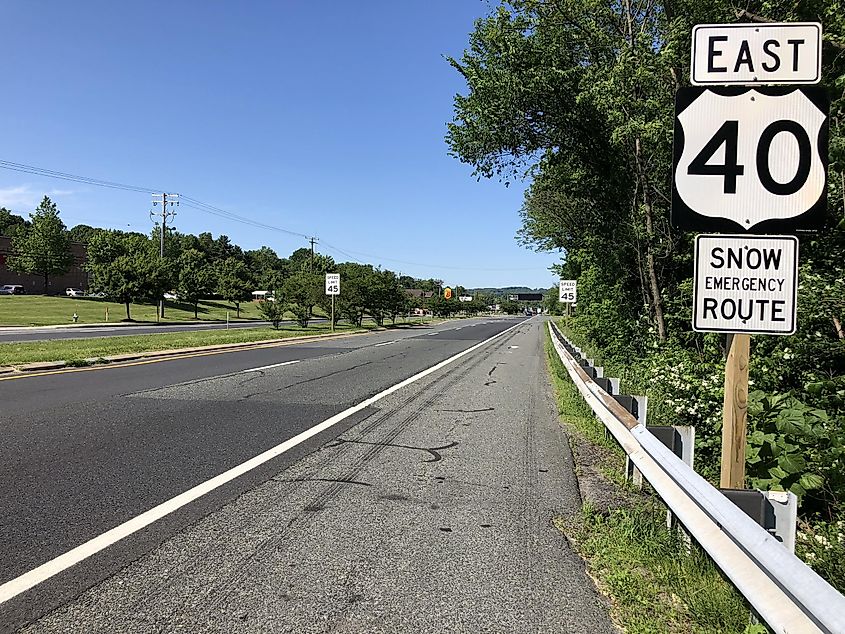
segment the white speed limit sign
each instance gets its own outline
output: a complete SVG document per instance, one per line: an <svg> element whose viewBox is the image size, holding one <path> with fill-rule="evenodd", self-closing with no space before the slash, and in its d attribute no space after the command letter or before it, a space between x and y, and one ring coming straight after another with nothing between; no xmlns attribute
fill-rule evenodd
<svg viewBox="0 0 845 634"><path fill-rule="evenodd" d="M326 273L325 278L325 295L340 295L340 274Z"/></svg>
<svg viewBox="0 0 845 634"><path fill-rule="evenodd" d="M672 224L682 229L726 232L747 231L755 233L790 233L798 229L818 229L824 222L827 186L828 99L825 90L815 87L735 87L713 88L692 87L680 89L677 95L674 146Z"/></svg>
<svg viewBox="0 0 845 634"><path fill-rule="evenodd" d="M577 280L563 280L561 279L559 283L559 302L564 303L575 303L577 300Z"/></svg>

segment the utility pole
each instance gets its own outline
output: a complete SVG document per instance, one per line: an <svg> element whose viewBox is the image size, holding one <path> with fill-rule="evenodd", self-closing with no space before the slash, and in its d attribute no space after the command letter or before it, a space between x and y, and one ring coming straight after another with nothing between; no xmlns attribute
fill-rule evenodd
<svg viewBox="0 0 845 634"><path fill-rule="evenodd" d="M155 210L150 210L150 218L158 225L157 218L161 218L160 231L160 256L163 260L165 252L165 237L168 219L173 219L176 214L175 207L179 205L178 194L167 193L163 193L159 195L153 195L152 203L153 207L161 206L160 212ZM164 318L164 301L162 297L159 302L159 317Z"/></svg>
<svg viewBox="0 0 845 634"><path fill-rule="evenodd" d="M309 240L311 247L310 271L313 275L314 271L314 245L317 241L316 237L311 237Z"/></svg>

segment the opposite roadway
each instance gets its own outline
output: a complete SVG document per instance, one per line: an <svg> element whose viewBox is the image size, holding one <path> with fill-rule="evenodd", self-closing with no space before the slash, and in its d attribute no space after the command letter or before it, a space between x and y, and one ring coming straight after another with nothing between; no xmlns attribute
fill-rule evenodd
<svg viewBox="0 0 845 634"><path fill-rule="evenodd" d="M53 632L611 632L607 610L578 558L551 521L581 510L568 442L558 422L545 371L543 318L481 318L319 341L116 366L89 367L0 379L0 509L0 631Z"/></svg>

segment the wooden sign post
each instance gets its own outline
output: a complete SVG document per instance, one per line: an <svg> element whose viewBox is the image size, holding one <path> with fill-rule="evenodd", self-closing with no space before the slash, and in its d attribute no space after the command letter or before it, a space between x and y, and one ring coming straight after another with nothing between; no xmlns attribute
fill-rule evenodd
<svg viewBox="0 0 845 634"><path fill-rule="evenodd" d="M750 343L750 334L728 334L728 352L725 369L724 398L720 488L741 489L745 487L745 458L747 423L748 388Z"/></svg>

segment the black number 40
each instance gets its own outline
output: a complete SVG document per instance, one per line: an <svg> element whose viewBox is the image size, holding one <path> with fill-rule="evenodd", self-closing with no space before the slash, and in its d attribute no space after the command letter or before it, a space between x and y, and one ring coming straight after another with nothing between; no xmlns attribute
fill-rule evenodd
<svg viewBox="0 0 845 634"><path fill-rule="evenodd" d="M761 135L757 146L756 157L757 173L764 188L775 195L787 196L797 192L803 187L809 177L811 166L811 145L809 137L804 128L795 121L787 120L777 120L767 126ZM737 177L744 175L745 166L737 163L737 153L739 122L735 120L729 120L724 123L689 165L688 175L724 176L724 194L736 194ZM772 177L770 167L770 155L771 145L776 135L781 133L789 133L794 137L798 145L799 155L797 170L792 179L785 183L779 183ZM724 143L725 147L725 160L723 165L707 163Z"/></svg>

